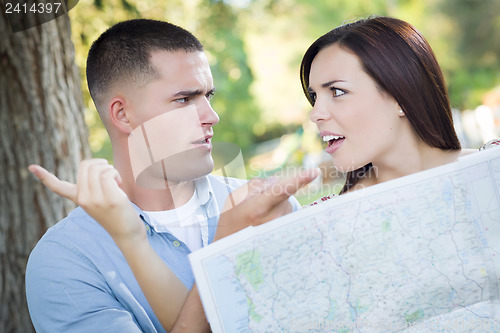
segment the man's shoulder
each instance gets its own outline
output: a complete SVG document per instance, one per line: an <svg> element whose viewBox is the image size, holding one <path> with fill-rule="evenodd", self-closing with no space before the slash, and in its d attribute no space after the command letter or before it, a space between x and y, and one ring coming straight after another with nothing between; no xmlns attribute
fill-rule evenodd
<svg viewBox="0 0 500 333"><path fill-rule="evenodd" d="M72 272L71 274L77 274L74 272L88 271L92 269L107 262L105 258L118 255L119 251L112 239L106 231L80 207L68 213L68 216L58 222L53 226L49 228L37 243L29 255L26 272L26 279L35 279L43 275L45 280L51 281L51 274L58 274L65 271ZM52 272L47 272L47 267L51 267Z"/></svg>
<svg viewBox="0 0 500 333"><path fill-rule="evenodd" d="M74 331L83 332L109 331L109 322L115 320L113 332L121 330L132 331L138 323L143 327L153 327L151 320L152 312L148 310L146 301L140 292L121 252L107 232L81 208L76 208L66 217L47 230L30 254L26 267L25 281L27 301L31 317L37 331L52 332ZM152 332L157 330L151 329L144 329Z"/></svg>
<svg viewBox="0 0 500 333"><path fill-rule="evenodd" d="M77 207L70 212L67 216L48 229L46 233L55 232L66 232L71 231L75 229L81 229L86 227L89 225L94 225L96 224L92 217L85 212L81 207Z"/></svg>
<svg viewBox="0 0 500 333"><path fill-rule="evenodd" d="M67 247L84 246L96 241L102 237L108 238L106 231L91 217L80 207L78 207L73 210L64 218L48 229L38 242L34 250L46 243L56 244L59 246Z"/></svg>

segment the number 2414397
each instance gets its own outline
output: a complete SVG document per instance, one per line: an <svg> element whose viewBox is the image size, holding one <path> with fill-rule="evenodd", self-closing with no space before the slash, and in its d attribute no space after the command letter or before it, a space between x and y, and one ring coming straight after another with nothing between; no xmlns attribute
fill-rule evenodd
<svg viewBox="0 0 500 333"><path fill-rule="evenodd" d="M61 3L34 3L30 5L25 3L21 4L17 3L17 4L7 2L5 5L5 14L14 14L18 13L18 14L22 13L27 14L31 13L36 14L49 13L49 14L53 12L57 14L61 6Z"/></svg>

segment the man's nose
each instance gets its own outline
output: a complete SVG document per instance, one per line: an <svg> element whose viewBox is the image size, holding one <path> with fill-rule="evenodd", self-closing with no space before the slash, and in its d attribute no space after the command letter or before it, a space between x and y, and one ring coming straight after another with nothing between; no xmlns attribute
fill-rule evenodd
<svg viewBox="0 0 500 333"><path fill-rule="evenodd" d="M199 109L199 114L202 125L211 126L212 126L216 125L219 121L219 117L218 115L212 107L208 98L206 98L202 103L202 104Z"/></svg>

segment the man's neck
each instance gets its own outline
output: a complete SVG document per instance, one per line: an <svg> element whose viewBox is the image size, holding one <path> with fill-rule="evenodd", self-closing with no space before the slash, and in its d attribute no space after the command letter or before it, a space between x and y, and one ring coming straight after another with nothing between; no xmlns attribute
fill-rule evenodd
<svg viewBox="0 0 500 333"><path fill-rule="evenodd" d="M140 187L134 181L129 183L123 188L130 200L140 208L146 211L163 211L178 208L187 203L192 198L194 191L194 181L176 183L164 182L168 184L165 189L149 189Z"/></svg>
<svg viewBox="0 0 500 333"><path fill-rule="evenodd" d="M121 187L127 195L130 201L136 205L141 209L147 211L162 211L174 209L183 205L189 201L193 195L195 188L194 181L186 181L178 182L166 181L163 179L158 179L156 183L161 185L153 189L138 185L133 173L127 156L121 157L114 153L114 166L119 172L122 179Z"/></svg>

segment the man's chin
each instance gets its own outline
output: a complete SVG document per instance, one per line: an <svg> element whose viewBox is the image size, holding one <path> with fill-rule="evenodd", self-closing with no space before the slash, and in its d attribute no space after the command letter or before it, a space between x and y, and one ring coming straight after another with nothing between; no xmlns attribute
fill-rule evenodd
<svg viewBox="0 0 500 333"><path fill-rule="evenodd" d="M199 178L206 176L212 172L214 167L213 159L209 158L209 159L204 160L193 163L170 163L163 161L154 164L142 172L136 179L136 184L143 188L159 190L162 189L167 189L169 183L175 183L192 181Z"/></svg>
<svg viewBox="0 0 500 333"><path fill-rule="evenodd" d="M214 167L213 163L197 163L197 165L191 165L187 167L180 170L177 170L176 174L167 179L176 179L179 181L191 181L206 176L212 172Z"/></svg>

